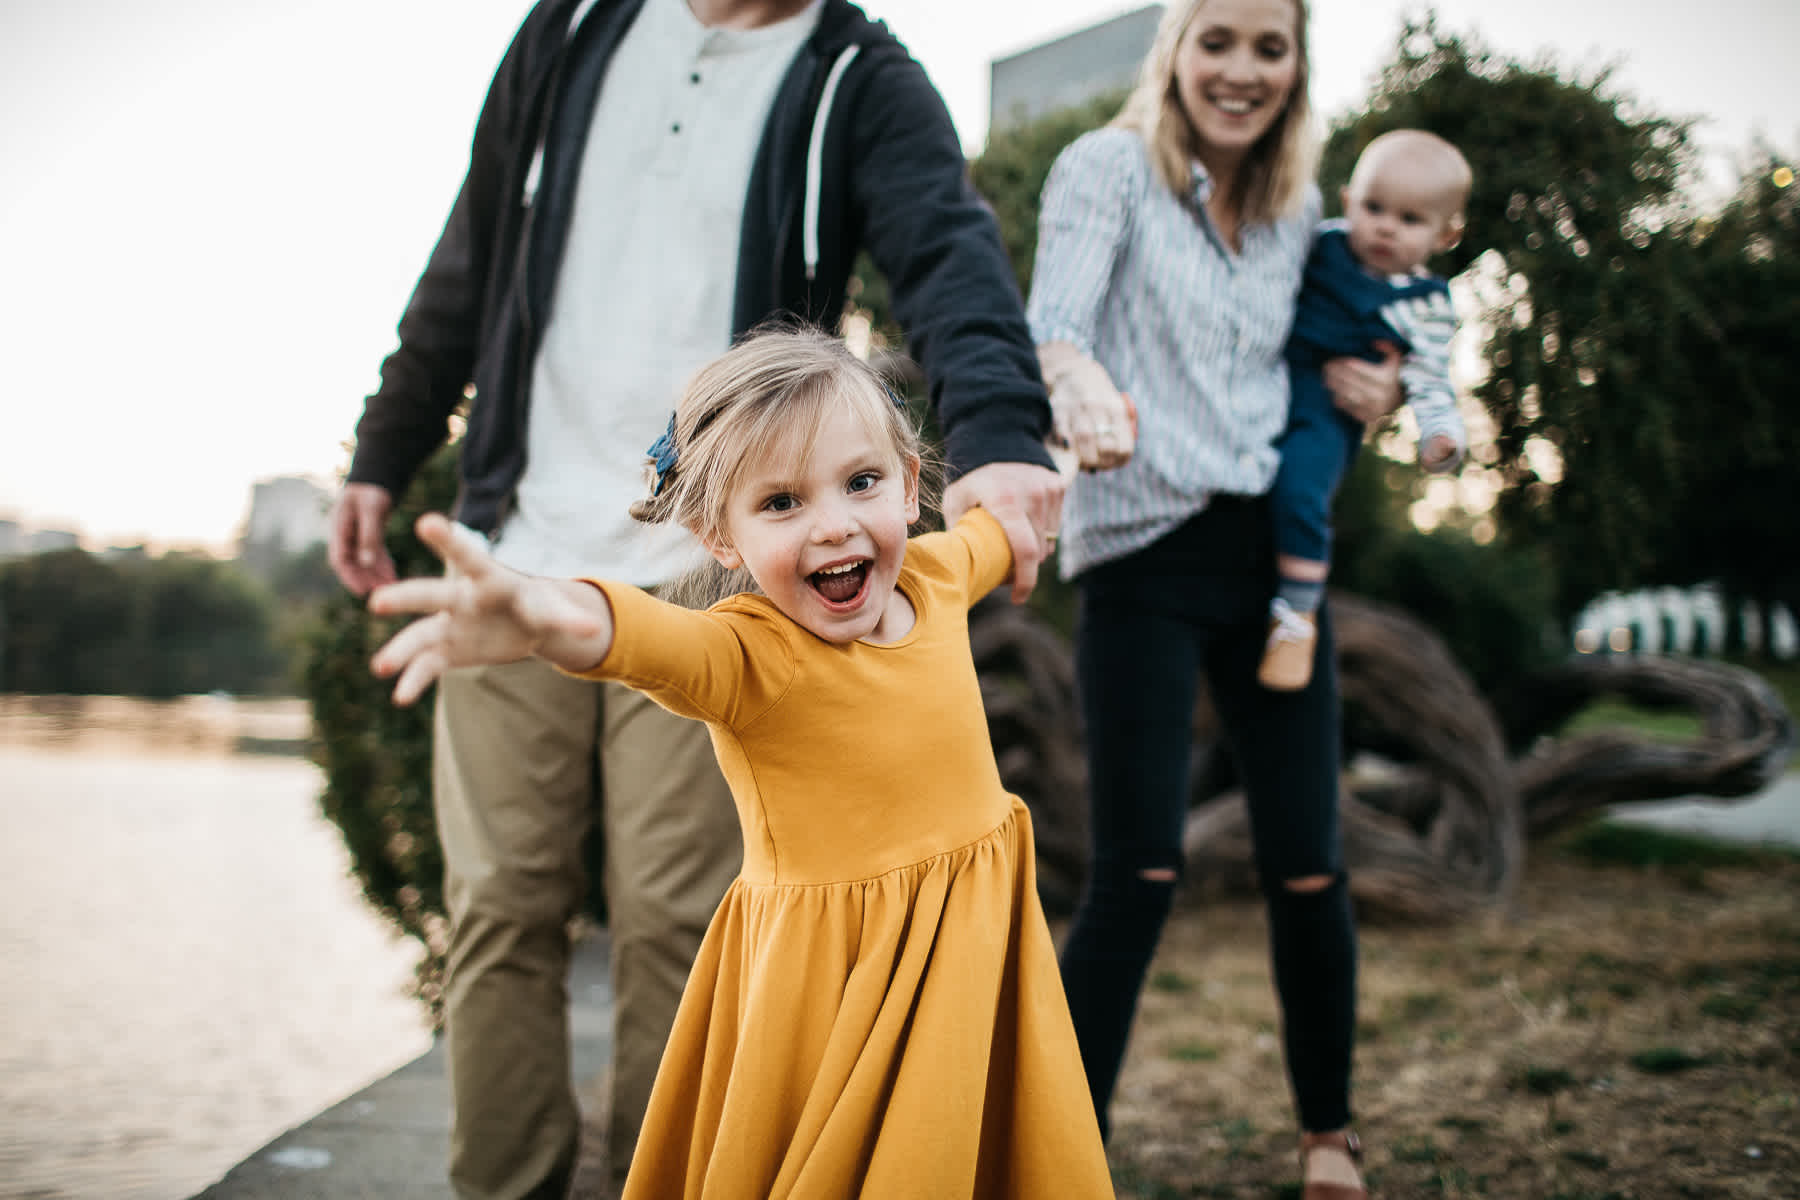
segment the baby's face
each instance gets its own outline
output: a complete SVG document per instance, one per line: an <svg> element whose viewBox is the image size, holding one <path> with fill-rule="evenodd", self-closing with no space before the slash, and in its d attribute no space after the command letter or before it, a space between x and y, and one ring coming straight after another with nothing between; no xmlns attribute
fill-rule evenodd
<svg viewBox="0 0 1800 1200"><path fill-rule="evenodd" d="M1386 275L1410 274L1421 270L1430 257L1455 245L1463 231L1460 205L1444 191L1440 180L1411 177L1404 170L1394 169L1355 176L1343 194L1350 249L1359 262L1371 270Z"/></svg>

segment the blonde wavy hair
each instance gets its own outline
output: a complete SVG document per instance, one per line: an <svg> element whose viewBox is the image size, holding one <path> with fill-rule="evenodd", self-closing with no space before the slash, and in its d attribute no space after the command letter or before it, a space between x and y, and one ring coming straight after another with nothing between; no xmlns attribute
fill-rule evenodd
<svg viewBox="0 0 1800 1200"><path fill-rule="evenodd" d="M1245 224L1268 224L1299 211L1314 174L1319 150L1309 96L1310 65L1307 33L1308 15L1305 0L1292 0L1295 12L1295 47L1298 69L1293 91L1277 120L1251 150L1237 178L1236 201ZM1199 156L1191 124L1181 105L1174 71L1180 41L1209 0L1178 0L1166 7L1151 47L1141 65L1137 82L1112 125L1132 130L1143 138L1160 179L1178 196L1187 196L1191 185L1190 163Z"/></svg>
<svg viewBox="0 0 1800 1200"><path fill-rule="evenodd" d="M679 523L706 542L726 542L726 516L733 493L753 466L773 459L799 461L810 452L826 414L838 406L850 410L876 444L891 446L895 465L928 458L910 414L877 372L853 354L842 339L812 327L782 324L760 327L695 374L677 404L672 431L674 462L659 474L655 457L646 458L646 473L651 495L631 505L630 514L642 523ZM664 589L675 602L698 606L756 587L746 571L707 568Z"/></svg>

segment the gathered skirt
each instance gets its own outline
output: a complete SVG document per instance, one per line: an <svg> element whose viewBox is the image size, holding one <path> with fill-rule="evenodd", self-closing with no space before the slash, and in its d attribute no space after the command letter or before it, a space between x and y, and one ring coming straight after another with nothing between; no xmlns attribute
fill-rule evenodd
<svg viewBox="0 0 1800 1200"><path fill-rule="evenodd" d="M793 1200L1003 1198L1076 1200L1114 1195L1049 933L1038 901L1029 814L1015 798L1008 819L979 840L871 878L807 885L734 883L713 920L691 973L657 1079L624 1194L626 1200Z"/></svg>

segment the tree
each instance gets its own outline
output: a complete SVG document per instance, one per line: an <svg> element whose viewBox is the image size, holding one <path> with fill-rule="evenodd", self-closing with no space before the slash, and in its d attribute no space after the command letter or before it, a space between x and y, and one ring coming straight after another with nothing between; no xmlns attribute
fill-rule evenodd
<svg viewBox="0 0 1800 1200"><path fill-rule="evenodd" d="M264 591L231 564L196 555L173 554L153 559L138 556L110 562L75 548L16 560L0 571L0 612L4 612L0 689L41 694L120 694L161 698L212 691L259 692L281 687L282 661L271 637L273 603Z"/></svg>
<svg viewBox="0 0 1800 1200"><path fill-rule="evenodd" d="M1106 93L1079 105L1054 111L1030 121L1015 123L990 134L988 146L970 165L971 181L993 209L1022 294L1028 296L1036 249L1039 200L1050 169L1057 155L1074 139L1107 123L1118 113L1128 93L1122 91Z"/></svg>
<svg viewBox="0 0 1800 1200"><path fill-rule="evenodd" d="M1474 180L1465 239L1441 264L1450 275L1466 271L1481 300L1487 374L1473 389L1497 431L1475 469L1494 472L1501 535L1514 544L1539 547L1556 566L1559 610L1566 617L1600 591L1633 586L1655 572L1665 525L1658 513L1683 476L1683 449L1676 435L1696 369L1672 334L1696 298L1681 267L1689 212L1681 190L1694 161L1687 122L1634 114L1629 102L1611 92L1608 76L1566 77L1550 62L1528 65L1497 58L1472 40L1443 33L1429 20L1405 25L1365 112L1334 128L1320 172L1331 202L1363 145L1396 126L1426 128L1458 144L1472 164Z"/></svg>
<svg viewBox="0 0 1800 1200"><path fill-rule="evenodd" d="M131 690L136 694L162 698L213 691L260 692L285 684L283 664L273 640L274 605L268 594L234 565L196 554L169 554L143 564L128 574L136 576L138 636L147 649L148 669Z"/></svg>
<svg viewBox="0 0 1800 1200"><path fill-rule="evenodd" d="M36 694L114 694L131 692L130 677L142 672L143 647L135 635L132 593L122 585L116 569L81 549L64 549L11 561L0 572L0 612L4 612L4 653L0 655L0 690Z"/></svg>
<svg viewBox="0 0 1800 1200"><path fill-rule="evenodd" d="M1800 612L1800 484L1792 467L1800 448L1800 428L1785 408L1792 330L1800 316L1800 204L1792 169L1766 150L1754 155L1737 194L1718 214L1701 213L1684 195L1694 159L1687 122L1638 113L1629 100L1611 93L1607 74L1568 78L1549 62L1527 65L1498 59L1471 40L1444 34L1430 21L1406 25L1365 112L1337 126L1328 142L1321 175L1331 202L1361 147L1386 128L1428 127L1460 145L1475 170L1467 237L1442 265L1472 283L1481 300L1487 375L1473 390L1498 432L1472 473L1492 473L1501 537L1546 556L1557 578L1556 610L1565 618L1602 591L1719 581L1729 595Z"/></svg>
<svg viewBox="0 0 1800 1200"><path fill-rule="evenodd" d="M1405 439L1379 437L1389 454L1364 454L1338 503L1338 583L1389 603L1337 598L1348 748L1374 750L1396 766L1392 781L1354 784L1344 810L1359 899L1414 917L1453 915L1503 900L1518 869L1525 833L1541 833L1611 800L1695 792L1741 796L1779 773L1793 747L1794 730L1777 697L1718 667L1596 661L1566 664L1551 624L1600 590L1650 581L1665 570L1675 516L1706 501L1681 490L1694 471L1682 444L1717 347L1684 358L1682 335L1710 292L1692 272L1692 217L1681 191L1691 159L1686 123L1634 113L1609 91L1607 75L1568 79L1552 65L1501 61L1467 40L1441 35L1431 21L1405 26L1368 109L1333 130L1321 179L1332 200L1360 149L1379 133L1398 126L1430 128L1462 146L1475 167L1469 238L1440 267L1473 283L1482 302L1488 374L1474 392L1496 432L1477 452L1470 491L1498 493L1493 516L1470 513L1429 535L1410 529L1408 506L1434 487L1394 461ZM1004 220L1021 285L1028 288L1038 192L1055 152L1103 115L1089 111L997 135L972 173ZM1016 718L1016 712L1056 711L1050 697L996 680L996 746L1021 794L1062 794L1081 786L1079 761L1057 752L1079 731ZM1558 740L1559 724L1585 701L1612 692L1698 709L1709 733L1689 748L1654 747L1621 735ZM1249 857L1228 763L1203 752L1189 846L1205 875L1245 880ZM1526 746L1551 753L1515 769L1508 757ZM990 645L983 680L1009 658ZM1054 680L1062 671L1039 663L1032 675ZM1488 696L1508 697L1503 722ZM1045 854L1047 875L1062 869L1062 860ZM1203 710L1196 740L1211 739ZM1741 270L1743 253L1723 255Z"/></svg>
<svg viewBox="0 0 1800 1200"><path fill-rule="evenodd" d="M1794 331L1800 327L1800 192L1791 167L1765 152L1750 162L1735 196L1716 217L1697 221L1687 236L1685 292L1697 299L1681 312L1679 354L1693 374L1677 408L1674 436L1681 448L1679 490L1667 499L1659 580L1677 584L1716 579L1729 597L1757 603L1766 621L1774 603L1800 616L1800 430L1791 399Z"/></svg>

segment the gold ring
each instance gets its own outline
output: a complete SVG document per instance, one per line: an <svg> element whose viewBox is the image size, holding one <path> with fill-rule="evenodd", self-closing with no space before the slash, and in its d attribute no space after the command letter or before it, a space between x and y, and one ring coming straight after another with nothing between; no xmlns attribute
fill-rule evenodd
<svg viewBox="0 0 1800 1200"><path fill-rule="evenodd" d="M1057 544L1059 536L1059 531L1045 531L1042 536L1046 544L1050 549L1054 549Z"/></svg>

